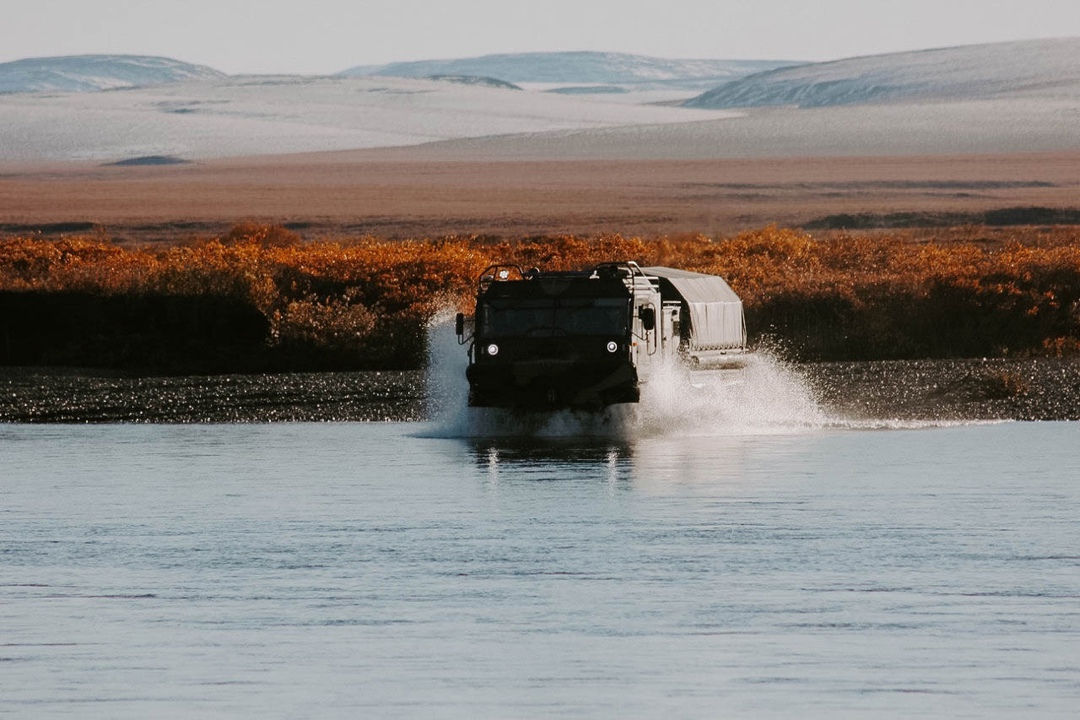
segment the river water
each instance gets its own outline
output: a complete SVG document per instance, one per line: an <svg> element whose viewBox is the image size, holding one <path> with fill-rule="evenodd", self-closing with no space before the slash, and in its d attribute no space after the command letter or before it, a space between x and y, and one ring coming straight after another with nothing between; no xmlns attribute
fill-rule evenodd
<svg viewBox="0 0 1080 720"><path fill-rule="evenodd" d="M549 717L1075 717L1080 681L1080 423L851 422L827 416L774 368L764 365L737 377L675 378L632 416L517 420L462 410L457 399L445 396L441 415L428 422L157 425L0 425L0 717L52 718Z"/></svg>

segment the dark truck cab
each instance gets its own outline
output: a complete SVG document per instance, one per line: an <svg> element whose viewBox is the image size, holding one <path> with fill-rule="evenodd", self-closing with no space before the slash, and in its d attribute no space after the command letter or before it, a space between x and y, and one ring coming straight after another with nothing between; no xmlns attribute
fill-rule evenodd
<svg viewBox="0 0 1080 720"><path fill-rule="evenodd" d="M459 313L456 328L460 343L469 343L469 406L529 410L598 410L611 405L639 402L641 387L655 364L691 347L692 329L680 323L685 303L677 291L670 291L671 300L664 300L660 278L631 262L605 263L587 271L542 273L535 269L524 271L516 265L495 265L486 269L479 280L471 338L465 336L465 317Z"/></svg>

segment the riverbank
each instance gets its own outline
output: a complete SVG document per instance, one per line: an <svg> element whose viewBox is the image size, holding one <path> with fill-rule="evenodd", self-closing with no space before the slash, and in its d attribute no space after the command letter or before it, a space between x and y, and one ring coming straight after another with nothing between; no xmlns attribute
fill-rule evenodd
<svg viewBox="0 0 1080 720"><path fill-rule="evenodd" d="M0 423L168 423L414 421L428 419L438 398L431 398L423 371L138 377L99 372L42 368L0 368ZM1080 420L1080 358L1039 358L812 363L789 365L786 370L803 380L830 417L863 421Z"/></svg>
<svg viewBox="0 0 1080 720"><path fill-rule="evenodd" d="M813 363L795 366L794 371L804 376L814 389L821 404L832 414L854 419L909 420L1014 420L1035 421L1080 420L1080 358L1067 358L923 360Z"/></svg>

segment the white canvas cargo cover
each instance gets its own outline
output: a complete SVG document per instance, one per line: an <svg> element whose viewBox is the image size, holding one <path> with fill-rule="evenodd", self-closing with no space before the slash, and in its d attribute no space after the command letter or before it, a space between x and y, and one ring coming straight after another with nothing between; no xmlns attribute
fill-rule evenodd
<svg viewBox="0 0 1080 720"><path fill-rule="evenodd" d="M680 300L684 302L690 315L690 350L731 350L744 349L746 342L746 334L742 301L722 277L664 267L641 268L646 274L661 278L661 293L664 300ZM679 297L668 297L673 289Z"/></svg>

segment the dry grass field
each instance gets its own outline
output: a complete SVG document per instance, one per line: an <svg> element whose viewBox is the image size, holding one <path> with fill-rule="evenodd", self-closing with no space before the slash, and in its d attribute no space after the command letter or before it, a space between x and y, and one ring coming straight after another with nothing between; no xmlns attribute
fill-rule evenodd
<svg viewBox="0 0 1080 720"><path fill-rule="evenodd" d="M651 237L689 232L717 236L773 224L792 227L845 224L842 216L885 216L892 224L929 225L980 223L988 211L1020 207L1037 207L1076 212L1080 205L1080 153L891 157L830 157L678 160L600 159L507 159L496 153L464 159L439 144L420 147L205 161L182 165L117 167L92 164L0 164L0 232L19 234L41 231L48 235L92 232L99 227L114 241L184 240L194 235L219 236L241 220L284 225L311 240L370 234L389 239L479 235L510 238L560 234L588 235L606 233Z"/></svg>

